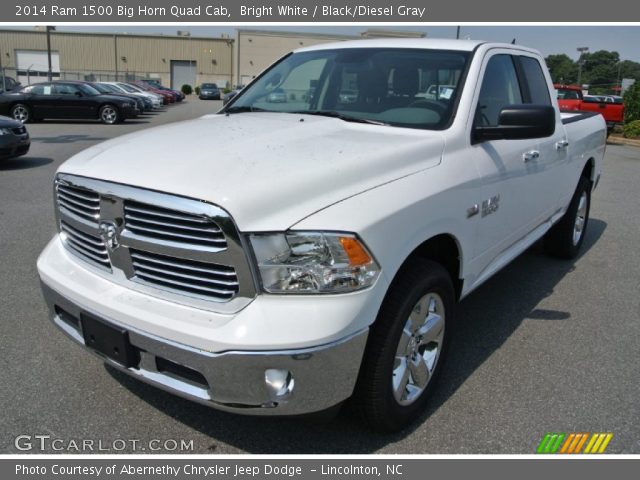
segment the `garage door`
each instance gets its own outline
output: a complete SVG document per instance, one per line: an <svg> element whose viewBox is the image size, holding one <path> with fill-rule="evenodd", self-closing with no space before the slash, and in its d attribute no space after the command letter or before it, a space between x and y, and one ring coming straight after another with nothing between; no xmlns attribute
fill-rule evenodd
<svg viewBox="0 0 640 480"><path fill-rule="evenodd" d="M47 51L25 50L16 50L17 80L24 85L41 82L47 80L48 64ZM54 79L59 78L60 74L60 61L59 52L51 52L52 71Z"/></svg>
<svg viewBox="0 0 640 480"><path fill-rule="evenodd" d="M193 87L195 86L196 78L197 65L195 61L181 61L171 60L171 88L180 90L183 85L187 84Z"/></svg>

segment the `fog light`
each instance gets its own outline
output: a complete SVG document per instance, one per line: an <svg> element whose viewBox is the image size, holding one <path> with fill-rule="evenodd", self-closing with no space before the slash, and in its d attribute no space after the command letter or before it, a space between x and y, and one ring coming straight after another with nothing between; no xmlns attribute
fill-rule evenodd
<svg viewBox="0 0 640 480"><path fill-rule="evenodd" d="M267 369L265 372L265 380L266 386L272 401L282 401L288 398L292 393L294 386L294 378L288 370L278 369Z"/></svg>

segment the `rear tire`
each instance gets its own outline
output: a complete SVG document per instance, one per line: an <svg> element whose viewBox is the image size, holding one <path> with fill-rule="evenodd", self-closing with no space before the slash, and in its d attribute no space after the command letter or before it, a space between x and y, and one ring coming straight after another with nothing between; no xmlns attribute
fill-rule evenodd
<svg viewBox="0 0 640 480"><path fill-rule="evenodd" d="M580 179L566 213L559 222L554 225L547 233L544 238L545 249L552 255L564 259L572 259L577 256L584 240L588 223L591 199L591 183L589 179L583 176Z"/></svg>
<svg viewBox="0 0 640 480"><path fill-rule="evenodd" d="M18 121L24 124L30 122L32 119L31 109L27 105L19 103L13 106L10 111L10 114L13 119Z"/></svg>
<svg viewBox="0 0 640 480"><path fill-rule="evenodd" d="M375 431L391 432L400 430L415 420L425 408L440 372L448 351L454 323L455 296L452 281L448 273L440 264L420 258L411 259L411 264L401 271L390 287L377 318L370 331L368 343L361 367L354 397L355 404L367 425Z"/></svg>

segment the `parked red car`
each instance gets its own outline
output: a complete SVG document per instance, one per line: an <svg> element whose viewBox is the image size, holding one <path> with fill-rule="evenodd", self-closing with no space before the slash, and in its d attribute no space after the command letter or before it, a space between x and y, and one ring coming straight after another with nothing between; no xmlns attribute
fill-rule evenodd
<svg viewBox="0 0 640 480"><path fill-rule="evenodd" d="M176 99L174 95L169 92L153 88L146 83L141 81L137 81L135 82L131 82L135 85L147 91L154 93L163 97L163 104L166 105L171 103L175 103Z"/></svg>
<svg viewBox="0 0 640 480"><path fill-rule="evenodd" d="M624 103L618 103L606 102L597 97L584 97L582 90L578 85L568 85L554 84L556 90L560 109L564 111L583 111L596 112L602 114L607 124L609 134L614 126L623 123L624 117Z"/></svg>

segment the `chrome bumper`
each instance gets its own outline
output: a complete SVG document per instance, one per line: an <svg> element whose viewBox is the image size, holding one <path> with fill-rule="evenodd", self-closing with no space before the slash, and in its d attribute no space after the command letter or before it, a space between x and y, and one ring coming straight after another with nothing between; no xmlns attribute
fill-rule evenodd
<svg viewBox="0 0 640 480"><path fill-rule="evenodd" d="M252 415L297 415L321 411L338 404L352 395L368 335L368 329L333 343L305 349L282 351L233 351L213 353L183 345L135 330L104 317L98 312L89 311L64 297L45 284L41 283L43 294L50 311L50 317L54 324L76 342L102 359L108 364L134 377L179 396L223 410ZM93 315L128 330L130 342L139 354L140 360L136 367L128 368L85 346L80 318L82 313ZM293 379L293 389L285 396L276 396L266 383L266 370L288 371Z"/></svg>

